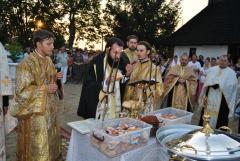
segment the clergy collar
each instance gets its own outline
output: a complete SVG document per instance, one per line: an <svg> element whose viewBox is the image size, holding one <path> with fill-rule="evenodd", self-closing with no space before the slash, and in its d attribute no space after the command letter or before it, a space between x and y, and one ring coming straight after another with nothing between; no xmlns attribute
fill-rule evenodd
<svg viewBox="0 0 240 161"><path fill-rule="evenodd" d="M180 65L180 69L185 70L188 66L187 65L185 66Z"/></svg>
<svg viewBox="0 0 240 161"><path fill-rule="evenodd" d="M224 67L224 68L219 65L219 68L221 69L225 69L229 66Z"/></svg>
<svg viewBox="0 0 240 161"><path fill-rule="evenodd" d="M184 68L188 66L186 65L181 65L180 63L180 66Z"/></svg>
<svg viewBox="0 0 240 161"><path fill-rule="evenodd" d="M136 49L133 50L129 48L126 49L131 52L136 52Z"/></svg>
<svg viewBox="0 0 240 161"><path fill-rule="evenodd" d="M140 63L143 64L151 60L149 58L144 60L139 60Z"/></svg>
<svg viewBox="0 0 240 161"><path fill-rule="evenodd" d="M43 59L47 56L45 56L45 57L40 54L37 50L34 50L34 51L38 56L39 57Z"/></svg>
<svg viewBox="0 0 240 161"><path fill-rule="evenodd" d="M107 57L107 62L111 67L113 63L113 60L109 54ZM118 63L119 62L115 62L114 65L113 69L114 68L116 68ZM120 59L119 60L120 62Z"/></svg>

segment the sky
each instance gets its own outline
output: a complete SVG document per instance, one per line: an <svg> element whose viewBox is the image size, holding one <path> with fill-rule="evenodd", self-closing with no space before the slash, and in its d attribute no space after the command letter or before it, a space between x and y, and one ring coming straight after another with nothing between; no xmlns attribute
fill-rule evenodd
<svg viewBox="0 0 240 161"><path fill-rule="evenodd" d="M182 0L181 6L182 8L182 12L181 17L182 17L178 27L180 27L188 21L203 9L207 6L208 2L208 0Z"/></svg>
<svg viewBox="0 0 240 161"><path fill-rule="evenodd" d="M208 0L182 0L181 6L182 10L181 15L181 19L178 24L177 29L179 28L187 22L193 17L197 14L208 5ZM101 51L101 44L96 44L95 47L95 49L100 49ZM79 47L83 48L85 47L84 42L81 42L79 45Z"/></svg>

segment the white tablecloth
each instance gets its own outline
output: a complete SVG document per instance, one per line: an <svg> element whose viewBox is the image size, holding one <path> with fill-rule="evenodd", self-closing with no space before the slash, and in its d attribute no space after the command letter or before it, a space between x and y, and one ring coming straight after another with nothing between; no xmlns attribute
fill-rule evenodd
<svg viewBox="0 0 240 161"><path fill-rule="evenodd" d="M106 155L99 151L94 147L91 145L90 138L90 134L83 135L74 128L73 128L72 132L68 151L67 156L67 161L168 161L169 158L167 156L163 151L161 147L157 142L155 138L150 138L148 143L144 146L125 153L116 157L112 158L107 157Z"/></svg>

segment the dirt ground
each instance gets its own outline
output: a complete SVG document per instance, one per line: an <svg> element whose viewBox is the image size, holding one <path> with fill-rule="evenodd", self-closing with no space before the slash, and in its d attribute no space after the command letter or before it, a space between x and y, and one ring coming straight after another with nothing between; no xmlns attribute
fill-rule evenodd
<svg viewBox="0 0 240 161"><path fill-rule="evenodd" d="M60 109L61 107L59 119L62 126L67 129L70 130L70 127L66 124L69 122L80 120L82 119L81 117L77 116L76 112L77 112L78 105L81 91L81 85L79 84L65 84L64 90L65 94L65 96L64 100L59 106ZM7 154L7 161L16 161L16 133L14 132L7 136L6 140Z"/></svg>

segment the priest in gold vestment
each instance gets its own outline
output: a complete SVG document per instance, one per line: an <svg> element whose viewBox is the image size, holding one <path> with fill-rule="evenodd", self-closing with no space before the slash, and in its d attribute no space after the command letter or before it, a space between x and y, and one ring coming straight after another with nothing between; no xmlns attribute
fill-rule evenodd
<svg viewBox="0 0 240 161"><path fill-rule="evenodd" d="M127 45L128 49L127 47L124 51L124 53L128 58L130 62L130 64L132 64L136 63L138 59L137 57L137 53L136 49L138 41L138 37L134 35L129 35L127 38Z"/></svg>
<svg viewBox="0 0 240 161"><path fill-rule="evenodd" d="M55 67L50 57L54 48L53 44L54 42L54 35L50 32L46 30L36 30L33 36L33 42L36 50L33 52L17 66L16 81L16 89L15 94L10 106L10 111L12 115L18 118L19 123L17 129L18 136L17 141L17 161L56 161L61 160L60 143L60 136L59 127L57 119L57 114L58 110L56 105L58 98L56 93L57 89L57 85L55 83L56 79L60 79L62 77L62 73L56 73Z"/></svg>
<svg viewBox="0 0 240 161"><path fill-rule="evenodd" d="M137 46L137 54L139 61L135 64L134 65L133 69L130 75L130 77L126 91L125 90L124 101L125 103L131 101L139 101L139 98L142 97L141 95L143 91L142 89L137 86L139 85L133 86L131 86L132 83L137 82L145 81L146 82L154 82L156 83L150 84L145 84L148 86L144 89L145 97L143 100L145 103L145 109L140 113L145 114L146 114L155 110L160 107L160 101L159 103L160 98L163 93L163 85L160 70L157 66L153 64L149 57L149 55L151 51L151 47L149 43L144 41L141 41Z"/></svg>
<svg viewBox="0 0 240 161"><path fill-rule="evenodd" d="M192 111L194 110L195 102L195 98L197 86L197 79L192 68L187 66L188 62L188 56L187 54L183 54L180 59L180 65L177 65L173 67L171 67L164 81L164 87L163 102L167 100L167 106L170 107L178 108L183 110Z"/></svg>

